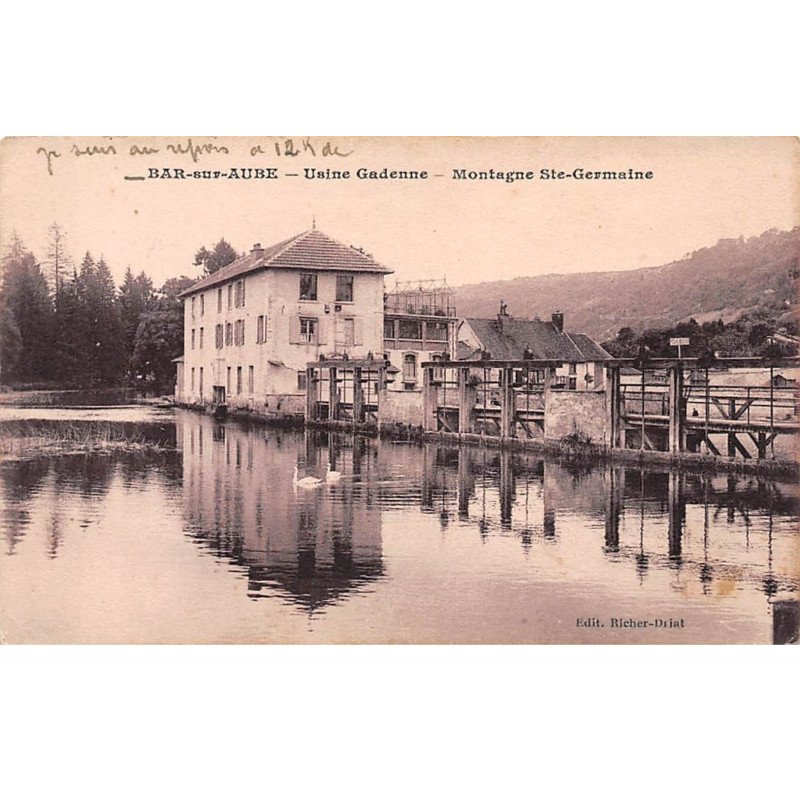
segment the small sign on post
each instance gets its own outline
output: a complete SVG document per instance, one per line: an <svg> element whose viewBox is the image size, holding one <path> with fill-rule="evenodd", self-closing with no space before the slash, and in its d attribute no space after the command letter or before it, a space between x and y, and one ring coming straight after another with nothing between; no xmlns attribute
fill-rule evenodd
<svg viewBox="0 0 800 800"><path fill-rule="evenodd" d="M678 358L681 359L681 346L689 346L691 340L687 337L672 337L669 342L670 346L676 346L678 349Z"/></svg>

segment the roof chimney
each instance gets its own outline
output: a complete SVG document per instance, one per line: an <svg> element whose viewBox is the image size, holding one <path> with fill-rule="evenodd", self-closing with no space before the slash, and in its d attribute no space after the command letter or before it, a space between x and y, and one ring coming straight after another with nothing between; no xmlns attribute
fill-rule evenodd
<svg viewBox="0 0 800 800"><path fill-rule="evenodd" d="M257 258L261 257L265 251L259 242L253 245L251 251L251 255Z"/></svg>
<svg viewBox="0 0 800 800"><path fill-rule="evenodd" d="M552 323L554 327L558 333L563 333L564 325L564 313L560 311L556 311L552 313Z"/></svg>
<svg viewBox="0 0 800 800"><path fill-rule="evenodd" d="M497 316L497 327L502 334L504 331L504 319L508 317L507 306L505 302L502 299L500 302L500 310Z"/></svg>

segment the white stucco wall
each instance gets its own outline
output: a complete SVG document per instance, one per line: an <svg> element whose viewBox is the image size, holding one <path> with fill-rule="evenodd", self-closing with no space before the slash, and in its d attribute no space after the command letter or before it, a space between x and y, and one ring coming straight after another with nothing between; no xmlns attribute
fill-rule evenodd
<svg viewBox="0 0 800 800"><path fill-rule="evenodd" d="M383 274L353 273L353 302L336 302L336 272L318 272L317 301L299 300L301 270L269 269L245 275L245 306L227 308L227 285L238 279L222 284L222 309L218 313L217 286L195 294L194 317L190 295L184 302L184 381L179 402L208 403L212 401L214 385L226 386L228 404L262 411L269 395L305 395L304 391L298 389L298 372L304 371L308 361L346 349L351 357L365 356L370 351L376 354L383 352ZM292 317L316 317L320 334L320 344L292 343ZM220 349L216 349L215 330L217 325L234 324L238 320L244 320L245 340L243 345L225 345ZM360 342L347 347L336 341L336 317L353 318ZM265 342L257 343L257 319L261 314L266 316ZM242 393L237 392L237 371L242 368ZM251 365L253 369L253 391L249 392L248 377ZM204 314L200 313L200 294L205 295ZM201 326L204 332L202 349L199 344ZM192 328L195 332L195 346L192 350ZM203 373L202 394L200 386L200 369ZM232 377L228 391L228 368Z"/></svg>

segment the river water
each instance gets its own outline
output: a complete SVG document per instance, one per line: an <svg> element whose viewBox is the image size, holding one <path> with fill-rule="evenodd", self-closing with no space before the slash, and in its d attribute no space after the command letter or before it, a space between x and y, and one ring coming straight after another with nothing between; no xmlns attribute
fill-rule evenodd
<svg viewBox="0 0 800 800"><path fill-rule="evenodd" d="M7 442L39 425L51 431L101 423L135 433L139 446L132 450L33 456L17 450L0 462L0 636L7 642L319 643L324 642L512 643L557 642L767 643L789 639L796 625L800 562L797 486L750 477L706 476L604 466L571 465L527 455L373 440L362 436L288 431L217 422L201 414L141 407L91 408L16 408L0 407L0 435ZM329 461L341 477L308 489L294 485L293 475L325 477Z"/></svg>

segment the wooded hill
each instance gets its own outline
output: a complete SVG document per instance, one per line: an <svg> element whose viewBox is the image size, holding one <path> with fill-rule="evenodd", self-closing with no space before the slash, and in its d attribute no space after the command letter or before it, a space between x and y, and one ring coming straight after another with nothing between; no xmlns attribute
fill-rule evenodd
<svg viewBox="0 0 800 800"><path fill-rule="evenodd" d="M621 328L628 327L636 331L666 327L693 317L699 323L721 319L727 322L755 309L770 309L775 317L789 319L794 311L789 307L797 302L797 279L800 272L800 226L790 231L769 230L757 237L719 240L715 245L688 254L682 259L662 266L615 272L543 275L462 286L456 289L456 303L460 317L487 317L496 315L501 300L506 300L509 312L518 317L547 319L555 309L565 311L567 330L586 333L601 341L614 337Z"/></svg>

